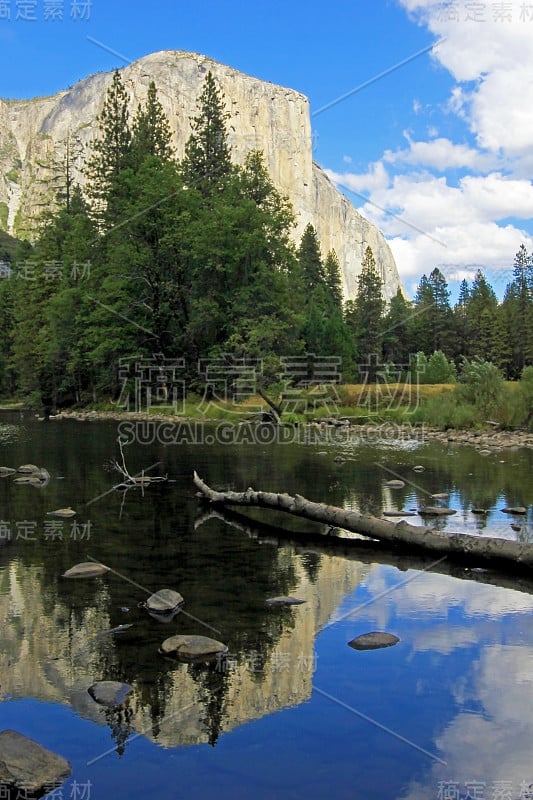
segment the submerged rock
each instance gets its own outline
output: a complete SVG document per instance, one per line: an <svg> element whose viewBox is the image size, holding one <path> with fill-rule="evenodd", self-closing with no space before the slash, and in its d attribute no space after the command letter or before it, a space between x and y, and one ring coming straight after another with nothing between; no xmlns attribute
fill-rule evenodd
<svg viewBox="0 0 533 800"><path fill-rule="evenodd" d="M297 605L305 603L307 601L296 598L289 596L277 596L279 597L270 598L266 600L266 604L277 606L284 606Z"/></svg>
<svg viewBox="0 0 533 800"><path fill-rule="evenodd" d="M524 515L527 514L527 509L524 507L506 507L501 510L505 513L520 515Z"/></svg>
<svg viewBox="0 0 533 800"><path fill-rule="evenodd" d="M430 496L434 499L439 499L444 500L449 498L449 493L443 492L439 493L434 493Z"/></svg>
<svg viewBox="0 0 533 800"><path fill-rule="evenodd" d="M393 479L386 482L385 486L389 488L396 488L400 489L405 487L405 482L401 480L397 479Z"/></svg>
<svg viewBox="0 0 533 800"><path fill-rule="evenodd" d="M72 769L70 763L61 756L45 748L37 742L13 730L5 730L0 733L0 787L11 789L12 797L28 797L32 795L41 795L52 786L58 788L63 781L70 776Z"/></svg>
<svg viewBox="0 0 533 800"><path fill-rule="evenodd" d="M122 624L110 629L102 631L95 636L98 638L110 635L121 634L127 631L133 627L133 623L126 624Z"/></svg>
<svg viewBox="0 0 533 800"><path fill-rule="evenodd" d="M199 661L213 658L220 654L224 654L228 652L228 647L224 644L208 637L197 635L176 635L165 640L162 644L160 650L163 654L172 655L183 661Z"/></svg>
<svg viewBox="0 0 533 800"><path fill-rule="evenodd" d="M384 648L392 646L396 644L400 641L399 637L389 633L383 632L377 632L375 631L359 635L348 643L349 646L357 650L372 650Z"/></svg>
<svg viewBox="0 0 533 800"><path fill-rule="evenodd" d="M43 488L48 485L50 478L50 473L45 469L31 464L27 464L19 467L18 471L19 475L14 479L14 483L19 484L28 484L38 488Z"/></svg>
<svg viewBox="0 0 533 800"><path fill-rule="evenodd" d="M383 516L390 517L405 517L416 516L416 512L408 510L406 511L394 511L388 510L383 512Z"/></svg>
<svg viewBox="0 0 533 800"><path fill-rule="evenodd" d="M0 477L4 477L9 476L13 474L15 474L16 470L14 469L9 467L1 466L0 469Z"/></svg>
<svg viewBox="0 0 533 800"><path fill-rule="evenodd" d="M47 512L47 515L50 516L62 518L68 518L72 517L76 515L76 511L75 511L70 507L65 507L67 508L58 509L54 511Z"/></svg>
<svg viewBox="0 0 533 800"><path fill-rule="evenodd" d="M473 507L471 510L473 514L481 515L486 514L488 513L488 509L481 508L477 507Z"/></svg>
<svg viewBox="0 0 533 800"><path fill-rule="evenodd" d="M41 481L49 481L50 479L50 474L46 469L42 468L39 469L32 473L31 478L40 480Z"/></svg>
<svg viewBox="0 0 533 800"><path fill-rule="evenodd" d="M152 612L159 615L164 614L169 614L173 612L184 603L184 599L180 593L170 589L161 589L149 597L145 604L147 609Z"/></svg>
<svg viewBox="0 0 533 800"><path fill-rule="evenodd" d="M105 573L110 570L107 566L93 562L82 562L72 567L64 573L62 577L71 578L94 577Z"/></svg>
<svg viewBox="0 0 533 800"><path fill-rule="evenodd" d="M104 706L113 707L122 705L133 688L130 684L113 681L97 681L87 691L96 703Z"/></svg>
<svg viewBox="0 0 533 800"><path fill-rule="evenodd" d="M425 471L425 467L421 465L416 465L413 467L413 471L420 473Z"/></svg>
<svg viewBox="0 0 533 800"><path fill-rule="evenodd" d="M456 510L442 507L430 506L426 506L418 509L418 514L421 516L435 516L452 515L456 513Z"/></svg>

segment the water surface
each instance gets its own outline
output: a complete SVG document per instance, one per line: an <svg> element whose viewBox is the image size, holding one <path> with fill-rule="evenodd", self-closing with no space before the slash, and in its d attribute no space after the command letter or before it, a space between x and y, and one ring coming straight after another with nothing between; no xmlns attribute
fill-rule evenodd
<svg viewBox="0 0 533 800"><path fill-rule="evenodd" d="M12 727L67 757L73 765L73 777L62 787L65 798L84 787L86 799L145 798L409 798L465 797L522 796L533 779L533 596L529 583L443 564L434 572L421 572L404 559L393 564L270 536L203 514L191 478L194 468L212 486L297 492L313 499L375 513L387 508L416 508L436 492L446 492L458 514L437 522L439 527L530 540L531 517L515 532L502 506L533 505L532 452L524 450L482 457L473 449L418 442L316 442L312 444L132 445L124 449L131 474L156 464L151 473L168 474L169 482L125 493L109 491L120 480L111 463L118 456L116 423L39 422L16 414L1 414L0 462L8 467L30 462L46 467L53 477L45 489L13 485L11 477L0 480L0 728ZM166 636L187 632L214 636L229 645L230 658L207 666L181 664L162 658L157 649ZM185 598L184 611L167 623L153 620L140 605L152 591L165 587L178 589ZM129 701L119 709L100 708L86 692L99 679L123 680L135 687ZM401 638L396 647L359 653L346 645L355 635L381 629ZM103 561L113 570L103 577L81 581L62 580L63 571L88 557ZM317 530L305 523L255 512L254 517L295 530ZM266 598L289 593L307 602L291 608L269 608ZM53 521L45 512L70 505L78 511L74 521ZM396 474L407 480L404 490L388 490L383 484ZM133 626L121 635L100 635L123 623ZM489 509L481 519L470 512L473 505ZM426 467L423 473L413 473L415 463Z"/></svg>

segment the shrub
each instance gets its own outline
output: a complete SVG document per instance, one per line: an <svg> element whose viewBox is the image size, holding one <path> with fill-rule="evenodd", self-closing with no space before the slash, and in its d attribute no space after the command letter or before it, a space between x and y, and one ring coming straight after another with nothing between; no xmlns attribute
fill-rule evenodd
<svg viewBox="0 0 533 800"><path fill-rule="evenodd" d="M528 366L523 369L518 386L518 393L524 405L524 417L523 422L530 430L533 429L533 366Z"/></svg>
<svg viewBox="0 0 533 800"><path fill-rule="evenodd" d="M424 383L433 384L444 384L455 383L456 379L456 369L454 363L448 360L442 351L437 350L428 358L426 369L424 376Z"/></svg>
<svg viewBox="0 0 533 800"><path fill-rule="evenodd" d="M500 408L504 397L504 382L502 374L495 365L481 358L470 361L463 356L461 373L459 378L460 382L455 391L456 397L459 403L468 403L476 407L478 411L485 415L491 414Z"/></svg>

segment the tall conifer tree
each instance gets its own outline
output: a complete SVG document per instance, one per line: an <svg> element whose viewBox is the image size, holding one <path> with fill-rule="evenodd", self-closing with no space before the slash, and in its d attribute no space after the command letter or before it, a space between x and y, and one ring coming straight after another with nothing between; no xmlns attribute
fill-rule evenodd
<svg viewBox="0 0 533 800"><path fill-rule="evenodd" d="M107 228L116 223L120 216L120 202L119 179L122 172L131 165L131 131L129 125L128 96L119 71L116 70L107 92L102 111L98 118L100 136L91 143L92 151L87 163L86 171L89 181L89 192L92 202L92 211L102 227Z"/></svg>
<svg viewBox="0 0 533 800"><path fill-rule="evenodd" d="M145 104L138 107L132 126L132 159L134 166L138 167L144 158L152 156L158 158L162 161L169 161L174 153L171 144L171 132L169 123L162 106L157 96L157 90L155 82L151 81L149 87Z"/></svg>
<svg viewBox="0 0 533 800"><path fill-rule="evenodd" d="M198 100L198 115L192 119L192 133L185 146L185 155L181 165L181 170L184 181L190 187L195 186L204 196L208 196L221 189L232 170L230 147L228 143L226 125L229 115L225 110L224 95L217 85L211 71L208 71L201 94Z"/></svg>

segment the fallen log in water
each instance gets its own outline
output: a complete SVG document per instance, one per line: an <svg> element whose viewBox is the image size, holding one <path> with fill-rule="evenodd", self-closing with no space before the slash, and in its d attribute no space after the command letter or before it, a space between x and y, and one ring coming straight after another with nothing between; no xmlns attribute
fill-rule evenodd
<svg viewBox="0 0 533 800"><path fill-rule="evenodd" d="M415 570L444 575L463 580L514 590L533 595L533 574L531 570L514 563L501 564L497 570L486 565L481 569L478 560L469 556L449 558L445 557L435 559L435 555L419 548L414 550L408 544L401 547L397 544L393 545L385 541L371 540L365 537L349 537L312 531L289 530L255 519L224 506L211 506L196 518L195 531L212 519L217 519L264 545L270 545L275 547L292 546L297 553L313 553L320 557L324 552L370 565L383 564L395 567L401 571Z"/></svg>
<svg viewBox="0 0 533 800"><path fill-rule="evenodd" d="M213 490L194 471L194 484L204 497L212 504L226 506L243 506L256 507L280 511L316 522L339 528L398 546L402 549L425 550L443 556L458 557L464 560L529 570L533 567L533 545L499 538L480 537L468 534L441 532L425 526L414 526L404 521L396 523L353 511L310 501L302 496L256 491L250 488L240 493L231 491L221 492Z"/></svg>

